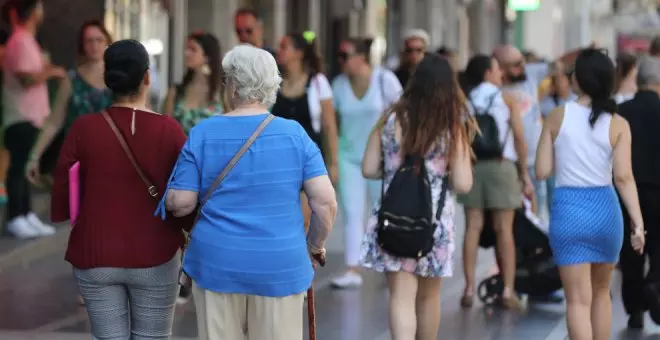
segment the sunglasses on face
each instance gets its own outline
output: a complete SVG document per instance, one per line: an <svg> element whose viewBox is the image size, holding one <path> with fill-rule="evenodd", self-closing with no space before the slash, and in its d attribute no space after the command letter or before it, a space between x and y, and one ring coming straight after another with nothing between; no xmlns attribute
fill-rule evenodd
<svg viewBox="0 0 660 340"><path fill-rule="evenodd" d="M254 30L252 29L254 28L243 28L245 29L240 28L236 28L236 34L239 35L245 34L248 35L252 35Z"/></svg>
<svg viewBox="0 0 660 340"><path fill-rule="evenodd" d="M422 48L418 48L408 47L404 50L406 54L419 53L423 53L424 51L424 49Z"/></svg>
<svg viewBox="0 0 660 340"><path fill-rule="evenodd" d="M349 53L345 52L339 52L337 58L342 62L344 62L350 58L350 57L354 55L354 54Z"/></svg>

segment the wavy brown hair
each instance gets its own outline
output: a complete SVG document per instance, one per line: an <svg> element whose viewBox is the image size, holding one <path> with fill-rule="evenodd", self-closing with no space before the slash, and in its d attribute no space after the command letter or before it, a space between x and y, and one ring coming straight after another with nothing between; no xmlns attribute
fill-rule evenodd
<svg viewBox="0 0 660 340"><path fill-rule="evenodd" d="M464 95L459 86L455 75L448 60L437 54L427 54L417 67L411 79L405 89L399 101L392 106L389 112L394 112L398 121L402 128L401 155L424 157L438 142L442 141L451 159L458 143L464 143L465 147L469 150L469 139L474 133L474 125L467 115L467 108Z"/></svg>

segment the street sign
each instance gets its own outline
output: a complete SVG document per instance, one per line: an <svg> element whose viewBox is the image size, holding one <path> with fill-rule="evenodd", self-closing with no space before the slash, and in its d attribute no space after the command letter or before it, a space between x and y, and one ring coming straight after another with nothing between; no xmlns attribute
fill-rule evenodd
<svg viewBox="0 0 660 340"><path fill-rule="evenodd" d="M508 0L508 4L507 7L512 10L517 11L533 11L539 9L541 0Z"/></svg>

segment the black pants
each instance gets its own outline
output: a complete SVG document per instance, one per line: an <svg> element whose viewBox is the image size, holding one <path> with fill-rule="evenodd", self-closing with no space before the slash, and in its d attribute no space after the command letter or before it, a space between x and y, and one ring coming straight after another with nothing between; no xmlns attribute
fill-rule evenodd
<svg viewBox="0 0 660 340"><path fill-rule="evenodd" d="M25 175L25 168L29 160L30 153L39 132L40 131L29 122L20 122L10 126L5 130L4 139L4 144L10 155L10 163L5 184L8 198L7 207L7 220L9 221L15 217L25 215L31 211L31 187Z"/></svg>
<svg viewBox="0 0 660 340"><path fill-rule="evenodd" d="M4 144L10 155L10 163L5 184L8 198L7 207L7 219L8 221L16 217L25 215L31 211L31 187L25 176L25 169L29 160L30 154L37 137L39 133L38 129L28 122L21 122L12 125L7 128L4 134ZM60 132L45 151L40 161L40 172L43 174L50 174L54 169L64 137Z"/></svg>
<svg viewBox="0 0 660 340"><path fill-rule="evenodd" d="M640 205L645 227L647 229L645 250L643 255L636 253L632 248L630 239L631 233L630 217L623 207L624 227L624 241L620 256L620 262L622 277L622 297L625 310L629 314L646 311L643 292L645 286L650 283L660 283L660 187L646 187L638 188ZM648 257L650 270L645 275L645 265Z"/></svg>

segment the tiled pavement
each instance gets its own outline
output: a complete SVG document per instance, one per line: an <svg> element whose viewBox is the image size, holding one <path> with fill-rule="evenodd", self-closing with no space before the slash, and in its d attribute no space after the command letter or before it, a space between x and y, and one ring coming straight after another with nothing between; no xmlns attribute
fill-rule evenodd
<svg viewBox="0 0 660 340"><path fill-rule="evenodd" d="M55 237L29 242L20 242L0 238L0 340L66 340L91 339L85 309L76 305L76 290L71 274L70 266L62 260L67 233L63 226ZM327 286L330 278L341 269L341 229L335 229L329 247L332 251L329 257L329 265L318 272L316 285L317 328L319 340L389 340L387 329L387 295L383 279L375 273L366 273L365 286L359 290L334 291ZM458 308L458 301L462 287L459 246L456 258L455 276L445 281L442 288L443 313L440 340L562 340L567 337L563 320L563 306L528 306L527 313L519 314L484 308L479 305L469 311ZM615 281L613 339L660 339L660 327L651 327L652 322L648 319L646 332L636 334L625 331L626 318L623 314L618 292L619 282ZM175 340L195 339L196 333L194 308L193 303L177 308L174 330ZM478 271L483 278L493 264L491 253L481 252ZM459 241L462 236L463 223L461 217L457 221Z"/></svg>

